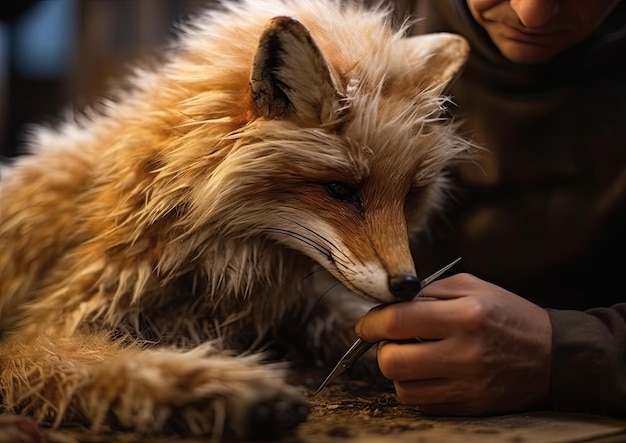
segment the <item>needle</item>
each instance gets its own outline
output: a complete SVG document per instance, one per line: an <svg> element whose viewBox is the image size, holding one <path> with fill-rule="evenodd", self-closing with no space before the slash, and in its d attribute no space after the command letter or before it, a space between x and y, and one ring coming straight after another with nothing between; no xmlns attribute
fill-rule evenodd
<svg viewBox="0 0 626 443"><path fill-rule="evenodd" d="M359 337L348 350L333 369L317 390L314 395L316 395L354 364L357 360L371 348L375 343L366 342ZM420 282L420 290L430 284L448 270L461 260L461 256Z"/></svg>

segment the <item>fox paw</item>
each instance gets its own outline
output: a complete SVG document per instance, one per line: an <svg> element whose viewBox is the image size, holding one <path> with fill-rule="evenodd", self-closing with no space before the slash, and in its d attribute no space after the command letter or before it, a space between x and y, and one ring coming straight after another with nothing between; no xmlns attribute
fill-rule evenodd
<svg viewBox="0 0 626 443"><path fill-rule="evenodd" d="M307 402L297 390L290 386L285 385L273 393L266 393L250 398L235 398L231 400L232 416L233 420L231 426L234 433L238 438L253 440L266 440L275 439L281 434L293 429L306 419L309 410Z"/></svg>
<svg viewBox="0 0 626 443"><path fill-rule="evenodd" d="M308 409L304 394L284 380L284 370L277 366L260 364L258 356L238 357L211 352L210 348L205 347L186 352L166 351L128 351L128 357L105 361L96 368L91 368L91 383L84 385L81 393L87 408L85 415L90 418L95 430L107 427L112 412L116 422L123 428L146 434L167 433L194 435L232 436L244 439L269 439L294 428L306 418Z"/></svg>

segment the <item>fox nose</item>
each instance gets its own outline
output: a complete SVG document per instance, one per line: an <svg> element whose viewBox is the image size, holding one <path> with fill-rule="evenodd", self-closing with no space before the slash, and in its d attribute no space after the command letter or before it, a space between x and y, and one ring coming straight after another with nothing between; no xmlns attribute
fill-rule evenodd
<svg viewBox="0 0 626 443"><path fill-rule="evenodd" d="M406 301L412 299L418 292L420 288L420 281L417 276L410 274L399 274L395 275L389 276L388 281L388 286L391 293L395 298L401 301Z"/></svg>

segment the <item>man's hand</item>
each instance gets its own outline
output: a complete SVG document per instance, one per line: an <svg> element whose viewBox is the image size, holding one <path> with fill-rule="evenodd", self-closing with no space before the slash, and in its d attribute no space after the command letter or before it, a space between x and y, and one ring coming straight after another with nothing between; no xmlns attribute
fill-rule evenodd
<svg viewBox="0 0 626 443"><path fill-rule="evenodd" d="M550 395L551 344L552 328L547 311L512 293L468 274L459 274L435 282L423 289L421 295L428 298L399 303L372 310L357 323L356 333L367 342L380 342L378 349L378 361L382 374L393 381L399 401L420 407L425 413L439 415L474 415L497 414L526 410L547 406ZM425 342L397 343L393 342L418 337Z"/></svg>

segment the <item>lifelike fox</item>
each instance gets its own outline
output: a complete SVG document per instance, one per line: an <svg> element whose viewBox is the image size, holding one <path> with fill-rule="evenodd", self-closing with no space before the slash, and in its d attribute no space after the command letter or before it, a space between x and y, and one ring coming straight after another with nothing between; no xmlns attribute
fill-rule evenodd
<svg viewBox="0 0 626 443"><path fill-rule="evenodd" d="M184 27L162 62L152 69L137 69L125 88L82 121L34 130L26 154L0 172L0 405L3 412L30 415L46 427L83 426L96 432L120 429L143 433L173 432L247 438L268 435L295 427L307 414L305 394L284 381L284 365L266 363L257 351L264 338L273 334L323 364L331 365L354 338L353 325L373 304L413 298L420 285L408 243L412 232L423 228L429 213L442 203L446 187L445 168L468 152L469 144L455 133L455 123L445 120L445 87L464 64L469 49L464 39L447 33L408 38L404 28L396 29L386 8L367 9L336 0L244 0L200 13Z"/></svg>

